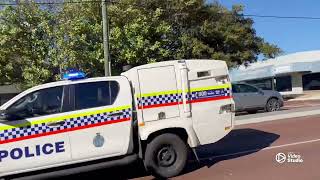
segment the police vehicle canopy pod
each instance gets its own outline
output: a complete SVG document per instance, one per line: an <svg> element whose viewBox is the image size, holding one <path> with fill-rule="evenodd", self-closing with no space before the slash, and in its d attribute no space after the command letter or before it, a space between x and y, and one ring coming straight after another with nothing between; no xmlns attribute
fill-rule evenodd
<svg viewBox="0 0 320 180"><path fill-rule="evenodd" d="M144 65L133 68L123 73L132 83L135 89L136 106L138 119L140 127L139 131L140 135L143 140L148 138L149 133L157 129L165 128L164 126L172 124L176 127L187 128L188 125L193 128L189 130L197 133L197 140L188 144L192 147L196 147L200 144L207 144L215 142L225 136L233 127L233 120L231 110L233 103L231 88L227 66L224 61L210 60L182 60L180 61L169 61ZM158 120L162 120L163 123L159 123Z"/></svg>

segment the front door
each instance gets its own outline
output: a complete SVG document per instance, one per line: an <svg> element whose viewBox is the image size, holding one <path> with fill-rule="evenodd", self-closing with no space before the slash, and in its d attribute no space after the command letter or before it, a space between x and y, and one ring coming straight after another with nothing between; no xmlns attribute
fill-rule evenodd
<svg viewBox="0 0 320 180"><path fill-rule="evenodd" d="M68 103L67 99L68 91L68 86L58 86L54 87L37 90L25 95L11 105L6 109L7 115L7 120L2 120L0 124L0 174L7 173L13 173L19 171L27 171L31 169L35 170L70 161L71 159L71 154L69 144L69 137L63 132L64 126L63 121L66 115L64 112L67 111Z"/></svg>
<svg viewBox="0 0 320 180"><path fill-rule="evenodd" d="M112 77L104 80L88 81L84 81L72 85L73 103L74 110L73 112L74 116L70 121L69 126L73 127L73 130L69 132L71 149L72 149L72 157L73 161L80 161L91 160L126 154L128 150L131 139L131 129L132 99L130 85L127 79L123 77Z"/></svg>

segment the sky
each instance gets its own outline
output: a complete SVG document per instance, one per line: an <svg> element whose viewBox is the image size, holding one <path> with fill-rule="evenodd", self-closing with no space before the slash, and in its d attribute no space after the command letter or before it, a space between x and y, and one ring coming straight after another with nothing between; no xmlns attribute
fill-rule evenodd
<svg viewBox="0 0 320 180"><path fill-rule="evenodd" d="M292 19L283 19L265 18L253 17L254 22L254 27L258 36L262 37L269 42L278 45L284 52L284 54L288 54L296 52L314 50L320 50L320 20ZM235 4L240 4L244 5L244 14L270 15L283 16L303 16L320 17L320 0L216 0L229 9ZM214 0L208 0L208 2L212 2Z"/></svg>

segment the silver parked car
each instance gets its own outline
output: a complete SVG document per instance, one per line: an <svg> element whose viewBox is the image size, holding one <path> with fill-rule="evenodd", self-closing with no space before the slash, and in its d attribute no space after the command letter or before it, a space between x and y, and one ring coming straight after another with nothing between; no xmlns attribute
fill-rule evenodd
<svg viewBox="0 0 320 180"><path fill-rule="evenodd" d="M234 101L235 101L236 111L246 111L249 113L255 113L259 110L264 110L268 112L274 111L278 111L283 105L283 99L280 93L276 91L268 90L263 90L254 86L248 84L242 83L235 83L233 84L232 85L232 89Z"/></svg>

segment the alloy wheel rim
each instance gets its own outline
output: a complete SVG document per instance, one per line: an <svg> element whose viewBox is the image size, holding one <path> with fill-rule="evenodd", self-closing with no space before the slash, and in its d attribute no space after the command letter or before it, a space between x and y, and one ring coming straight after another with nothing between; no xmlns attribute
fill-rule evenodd
<svg viewBox="0 0 320 180"><path fill-rule="evenodd" d="M275 111L279 110L280 106L277 100L270 100L269 103L269 110L271 111Z"/></svg>
<svg viewBox="0 0 320 180"><path fill-rule="evenodd" d="M163 147L158 151L157 156L157 160L159 165L163 167L167 167L170 166L175 163L176 159L176 153L174 149L170 146L167 146Z"/></svg>

